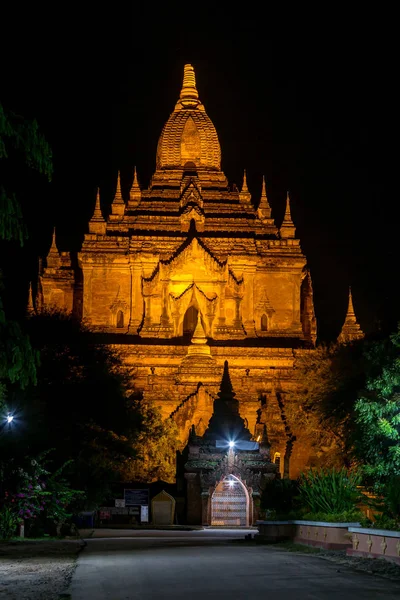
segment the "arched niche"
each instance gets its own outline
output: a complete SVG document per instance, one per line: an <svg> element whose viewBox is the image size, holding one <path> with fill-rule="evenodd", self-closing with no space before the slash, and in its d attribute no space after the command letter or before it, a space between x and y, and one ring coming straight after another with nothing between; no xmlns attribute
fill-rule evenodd
<svg viewBox="0 0 400 600"><path fill-rule="evenodd" d="M117 312L116 319L116 327L119 329L124 328L124 314L122 310L120 310Z"/></svg>
<svg viewBox="0 0 400 600"><path fill-rule="evenodd" d="M264 313L261 318L261 331L265 332L268 331L268 318L266 314Z"/></svg>
<svg viewBox="0 0 400 600"><path fill-rule="evenodd" d="M197 322L198 316L198 309L194 305L190 305L186 311L183 321L183 335L193 335Z"/></svg>

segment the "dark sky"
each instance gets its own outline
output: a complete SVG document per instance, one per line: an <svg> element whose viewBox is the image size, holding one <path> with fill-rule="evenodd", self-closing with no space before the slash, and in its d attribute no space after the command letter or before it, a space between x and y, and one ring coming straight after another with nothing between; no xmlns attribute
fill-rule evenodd
<svg viewBox="0 0 400 600"><path fill-rule="evenodd" d="M116 6L103 13L87 13L65 4L50 12L33 7L19 15L16 7L7 10L9 29L0 97L7 107L38 120L53 148L55 173L51 185L35 179L23 200L31 235L29 258L24 258L24 276L34 269L36 254L48 252L52 227L56 223L60 250L78 249L93 209L96 185L100 185L104 211L111 201L117 168L121 169L123 187L128 187L136 164L141 185L146 187L154 170L157 141L162 128L174 106L180 90L184 62L194 64L200 97L218 132L222 151L222 166L230 182L241 186L243 169L247 168L249 188L256 203L260 196L262 174L266 175L268 196L278 225L283 217L287 189L291 193L293 218L312 272L320 338L328 340L338 335L346 311L348 286L352 285L355 308L364 331L372 332L379 326L392 329L400 317L398 282L396 155L396 36L392 24L394 16L383 12L343 14L325 7L326 12L294 15L272 15L266 7L265 13L229 15L199 7L150 6L147 10L134 3L130 9Z"/></svg>

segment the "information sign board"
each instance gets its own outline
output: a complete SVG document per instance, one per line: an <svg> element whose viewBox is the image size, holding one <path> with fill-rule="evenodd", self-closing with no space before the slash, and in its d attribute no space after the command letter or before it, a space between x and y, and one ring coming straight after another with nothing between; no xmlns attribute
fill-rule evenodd
<svg viewBox="0 0 400 600"><path fill-rule="evenodd" d="M125 506L136 506L149 505L149 489L125 489L124 494Z"/></svg>

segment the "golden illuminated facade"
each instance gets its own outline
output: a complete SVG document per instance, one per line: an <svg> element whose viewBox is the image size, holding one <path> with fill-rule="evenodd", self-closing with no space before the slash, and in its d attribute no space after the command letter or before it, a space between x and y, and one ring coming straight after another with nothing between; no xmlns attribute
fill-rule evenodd
<svg viewBox="0 0 400 600"><path fill-rule="evenodd" d="M296 352L309 351L315 343L316 333L311 277L291 218L289 194L283 223L276 223L272 217L264 180L259 200L251 198L244 175L241 191L230 188L221 167L221 151L217 133L199 98L192 65L185 65L182 91L174 109L163 129L157 146L156 169L147 191L139 187L136 171L129 198L122 198L119 176L110 216L104 219L98 193L94 213L78 257L79 269L72 270L69 254L57 252L55 237L39 281L43 303L76 311L94 328L107 335L108 342L123 349L127 363L135 367L135 386L160 406L164 416L177 420L184 443L193 424L199 436L206 430L221 379L224 362L228 360L231 379L247 427L256 439L266 423L272 456L280 459L280 472L294 476L312 459L306 440L285 417L285 392L297 383L293 366Z"/></svg>

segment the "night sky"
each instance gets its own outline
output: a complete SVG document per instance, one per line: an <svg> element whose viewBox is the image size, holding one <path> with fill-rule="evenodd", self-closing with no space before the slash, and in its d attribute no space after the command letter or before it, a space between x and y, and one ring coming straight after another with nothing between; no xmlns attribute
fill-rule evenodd
<svg viewBox="0 0 400 600"><path fill-rule="evenodd" d="M21 302L21 290L36 269L36 255L48 253L53 225L57 226L57 241L60 250L78 250L94 206L96 185L100 185L103 211L107 213L116 181L116 169L121 169L123 190L128 190L136 164L141 187L146 187L155 168L156 141L179 95L185 62L194 64L199 95L218 132L222 153L222 167L230 182L241 186L244 167L247 171L249 188L256 204L260 198L262 175L266 176L268 197L278 226L282 220L287 189L292 197L292 216L311 269L320 340L336 338L346 313L348 286L352 286L355 309L364 332L393 329L400 318L398 283L397 210L395 127L396 41L390 14L303 14L290 22L267 13L252 16L209 13L204 9L163 7L111 9L106 13L85 14L62 4L53 15L34 7L22 15L9 8L7 47L0 97L5 106L29 117L36 117L53 149L55 174L51 185L36 177L26 182L21 196L31 235L27 256L18 257L20 271L5 268L9 282Z"/></svg>

